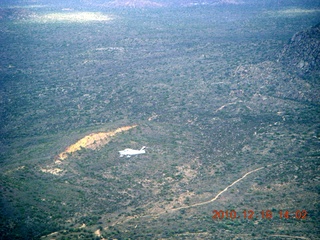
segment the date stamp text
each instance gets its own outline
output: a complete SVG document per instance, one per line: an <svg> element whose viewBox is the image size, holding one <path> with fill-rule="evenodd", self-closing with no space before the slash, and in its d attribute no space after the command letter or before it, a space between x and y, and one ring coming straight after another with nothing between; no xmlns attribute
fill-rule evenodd
<svg viewBox="0 0 320 240"><path fill-rule="evenodd" d="M262 219L270 220L276 217L279 219L295 219L299 220L306 219L308 214L306 210L298 210L294 211L282 210L277 211L267 210L258 211L248 210L243 210L242 212L238 212L235 210L213 210L212 213L213 213L212 218L213 220L232 219L247 219L251 220Z"/></svg>

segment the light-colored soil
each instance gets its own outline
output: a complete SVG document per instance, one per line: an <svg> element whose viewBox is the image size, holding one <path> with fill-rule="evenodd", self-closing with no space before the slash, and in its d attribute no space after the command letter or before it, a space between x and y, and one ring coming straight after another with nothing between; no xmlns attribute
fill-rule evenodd
<svg viewBox="0 0 320 240"><path fill-rule="evenodd" d="M65 160L68 156L68 154L71 154L82 149L82 148L86 149L90 149L94 150L107 144L111 139L111 137L113 137L117 134L131 129L137 127L137 125L130 125L132 126L127 126L121 127L113 131L107 132L92 133L84 137L75 143L66 148L66 150L62 152L58 155L58 159L63 160Z"/></svg>
<svg viewBox="0 0 320 240"><path fill-rule="evenodd" d="M90 149L95 150L102 147L107 144L108 144L111 139L119 133L127 131L138 126L139 125L132 125L130 126L126 126L115 129L117 130L106 132L92 133L86 136L79 140L75 143L66 148L66 150L62 152L55 158L55 162L54 163L49 165L44 168L40 168L40 172L41 171L45 173L49 173L54 175L59 176L63 175L66 171L63 167L62 165L63 161L67 159L69 155L70 155L82 149ZM106 175L107 178L111 176L112 175ZM72 170L69 166L69 170L72 171Z"/></svg>

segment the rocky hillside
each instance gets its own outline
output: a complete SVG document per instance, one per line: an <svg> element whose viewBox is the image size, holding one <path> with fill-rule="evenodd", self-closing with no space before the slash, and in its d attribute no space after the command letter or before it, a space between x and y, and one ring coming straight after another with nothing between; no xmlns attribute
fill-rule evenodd
<svg viewBox="0 0 320 240"><path fill-rule="evenodd" d="M319 85L317 80L320 73L320 23L308 30L296 33L284 47L276 61L267 61L256 64L242 65L238 66L233 75L238 81L237 87L232 90L239 92L248 97L257 96L268 96L274 98L286 100L291 100L299 102L308 102L314 104L319 104ZM257 109L261 109L261 105L257 104ZM252 101L256 104L258 103L255 99Z"/></svg>
<svg viewBox="0 0 320 240"><path fill-rule="evenodd" d="M278 61L285 65L288 68L293 71L298 73L299 75L312 74L314 73L319 74L320 72L320 23L315 26L305 31L299 32L294 35L289 42L285 47L281 53L279 57Z"/></svg>
<svg viewBox="0 0 320 240"><path fill-rule="evenodd" d="M255 96L256 94L266 96L274 97L283 99L307 102L317 104L319 104L319 96L316 85L303 80L300 77L282 70L282 68L276 63L267 61L257 64L240 66L235 70L234 75L240 79L236 89L241 91L249 96Z"/></svg>

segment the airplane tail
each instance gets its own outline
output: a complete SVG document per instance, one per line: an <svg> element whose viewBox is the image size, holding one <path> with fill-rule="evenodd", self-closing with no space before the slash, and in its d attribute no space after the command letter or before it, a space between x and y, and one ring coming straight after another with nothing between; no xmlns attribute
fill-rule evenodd
<svg viewBox="0 0 320 240"><path fill-rule="evenodd" d="M145 149L146 147L147 146L143 146L140 150L141 151Z"/></svg>

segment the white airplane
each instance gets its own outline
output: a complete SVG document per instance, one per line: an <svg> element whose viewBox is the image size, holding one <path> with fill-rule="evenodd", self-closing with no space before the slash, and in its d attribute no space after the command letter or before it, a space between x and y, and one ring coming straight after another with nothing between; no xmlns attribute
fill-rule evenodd
<svg viewBox="0 0 320 240"><path fill-rule="evenodd" d="M119 151L120 157L126 156L128 158L134 155L144 154L146 153L145 150L146 147L144 146L139 150L130 149L128 148L121 151Z"/></svg>

